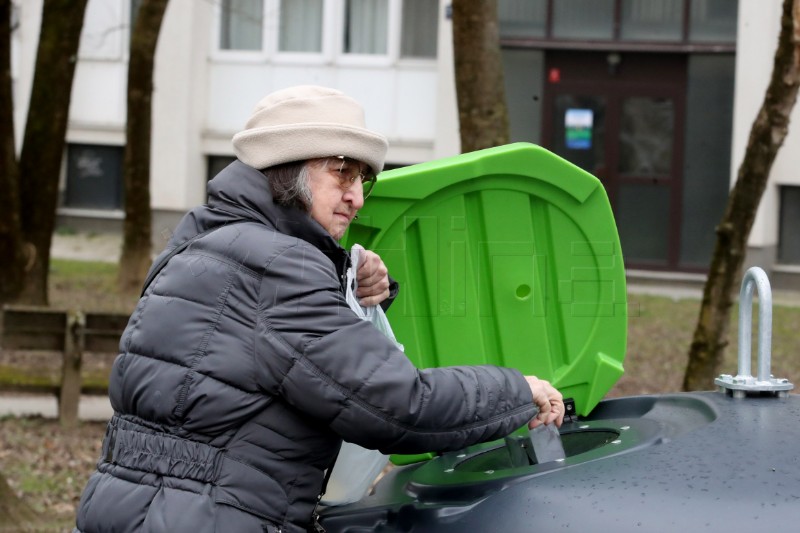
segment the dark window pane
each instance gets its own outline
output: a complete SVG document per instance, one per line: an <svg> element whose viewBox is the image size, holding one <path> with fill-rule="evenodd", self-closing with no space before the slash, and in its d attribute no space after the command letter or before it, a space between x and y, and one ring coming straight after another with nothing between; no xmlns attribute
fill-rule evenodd
<svg viewBox="0 0 800 533"><path fill-rule="evenodd" d="M724 42L735 43L737 34L738 0L692 0L691 5L689 29L689 40L696 42Z"/></svg>
<svg viewBox="0 0 800 533"><path fill-rule="evenodd" d="M322 52L322 34L323 0L281 0L280 7L279 50L283 52Z"/></svg>
<svg viewBox="0 0 800 533"><path fill-rule="evenodd" d="M620 134L620 151L619 170L621 175L645 177L671 174L672 142L674 127L674 112L672 99L663 98L634 97L623 100Z"/></svg>
<svg viewBox="0 0 800 533"><path fill-rule="evenodd" d="M683 0L622 0L621 40L654 41L680 41L682 37L683 9Z"/></svg>
<svg viewBox="0 0 800 533"><path fill-rule="evenodd" d="M123 147L112 146L69 144L68 148L67 177L66 183L65 206L69 207L99 209L118 209L122 207L122 167Z"/></svg>
<svg viewBox="0 0 800 533"><path fill-rule="evenodd" d="M221 8L220 49L225 50L262 50L263 0L222 0Z"/></svg>
<svg viewBox="0 0 800 533"><path fill-rule="evenodd" d="M614 0L558 0L553 3L553 36L562 39L584 39L611 40L613 36L614 8Z"/></svg>
<svg viewBox="0 0 800 533"><path fill-rule="evenodd" d="M682 219L680 255L680 264L684 266L708 268L716 237L715 228L721 219L726 205L730 184L731 146L735 58L733 54L715 55L696 55L689 56L683 180Z"/></svg>
<svg viewBox="0 0 800 533"><path fill-rule="evenodd" d="M387 53L388 20L389 0L345 0L345 17L344 52L348 54L371 54L382 55Z"/></svg>
<svg viewBox="0 0 800 533"><path fill-rule="evenodd" d="M130 15L130 27L132 32L134 26L138 16L140 5L141 7L142 0L131 0L130 7L131 8Z"/></svg>
<svg viewBox="0 0 800 533"><path fill-rule="evenodd" d="M780 221L778 255L778 262L786 264L800 264L800 231L797 230L800 228L800 187L792 186L782 186L780 189Z"/></svg>
<svg viewBox="0 0 800 533"><path fill-rule="evenodd" d="M211 180L221 171L231 163L237 159L232 156L212 156L207 157L207 180Z"/></svg>
<svg viewBox="0 0 800 533"><path fill-rule="evenodd" d="M509 113L510 134L512 142L524 141L538 144L541 142L542 96L544 84L544 52L540 50L504 48L501 50L504 68L505 94L509 109L513 109L514 113Z"/></svg>
<svg viewBox="0 0 800 533"><path fill-rule="evenodd" d="M430 58L435 58L437 54L437 46L439 11L439 3L428 0L405 0L402 4L401 57Z"/></svg>
<svg viewBox="0 0 800 533"><path fill-rule="evenodd" d="M664 263L668 259L670 186L647 182L639 184L624 184L620 186L617 204L615 212L622 250L626 263Z"/></svg>
<svg viewBox="0 0 800 533"><path fill-rule="evenodd" d="M547 0L498 0L498 16L500 37L509 38L541 38L545 36Z"/></svg>

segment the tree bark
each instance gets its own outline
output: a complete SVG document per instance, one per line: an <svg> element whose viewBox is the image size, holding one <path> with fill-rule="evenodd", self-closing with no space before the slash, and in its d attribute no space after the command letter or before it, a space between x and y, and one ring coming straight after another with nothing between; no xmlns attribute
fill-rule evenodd
<svg viewBox="0 0 800 533"><path fill-rule="evenodd" d="M690 348L688 365L685 373L683 385L684 390L701 390L713 387L713 380L719 373L728 339L728 326L736 282L741 280L741 270L745 257L747 243L761 198L766 187L772 163L788 132L790 115L795 103L800 82L800 0L784 0L780 35L771 79L761 108L752 126L743 161L739 168L736 183L730 194L726 210L718 227L716 243L710 266L698 320Z"/></svg>
<svg viewBox="0 0 800 533"><path fill-rule="evenodd" d="M25 263L24 244L20 216L21 207L20 202L18 165L16 155L13 116L12 82L10 57L11 49L11 16L12 4L11 0L0 0L0 190L4 191L0 196L0 255L3 259L0 263L0 303L15 299L21 290ZM8 484L4 476L0 472L0 531L19 531L29 529L37 523L37 516L33 509L18 497Z"/></svg>
<svg viewBox="0 0 800 533"><path fill-rule="evenodd" d="M75 66L87 0L44 0L40 35L28 113L19 164L22 229L25 240L33 245L35 251L19 302L37 305L47 305L47 283L50 259L50 247L55 224L58 190Z"/></svg>
<svg viewBox="0 0 800 533"><path fill-rule="evenodd" d="M0 256L3 260L0 264L0 303L14 300L21 291L26 261L20 216L20 200L18 167L15 149L11 65L11 18L12 4L11 0L1 0L0 5L0 188L3 192L0 196Z"/></svg>
<svg viewBox="0 0 800 533"><path fill-rule="evenodd" d="M132 293L140 290L152 260L150 186L152 99L154 62L157 43L168 0L144 0L141 4L132 36L128 73L126 143L123 166L125 207L124 236L118 279L119 290L125 293Z"/></svg>
<svg viewBox="0 0 800 533"><path fill-rule="evenodd" d="M499 32L497 16L497 0L454 0L452 4L452 21L456 87L460 127L461 153L507 144L510 138L507 106L504 89L503 66L499 42Z"/></svg>

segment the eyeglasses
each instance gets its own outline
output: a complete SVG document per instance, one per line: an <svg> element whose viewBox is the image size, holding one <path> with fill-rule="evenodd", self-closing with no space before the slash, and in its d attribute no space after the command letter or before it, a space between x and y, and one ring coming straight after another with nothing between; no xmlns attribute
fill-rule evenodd
<svg viewBox="0 0 800 533"><path fill-rule="evenodd" d="M377 180L376 176L372 171L369 166L349 157L343 156L331 156L326 163L326 167L338 178L340 186L342 190L348 190L357 180L361 181L363 198L366 200L372 191Z"/></svg>

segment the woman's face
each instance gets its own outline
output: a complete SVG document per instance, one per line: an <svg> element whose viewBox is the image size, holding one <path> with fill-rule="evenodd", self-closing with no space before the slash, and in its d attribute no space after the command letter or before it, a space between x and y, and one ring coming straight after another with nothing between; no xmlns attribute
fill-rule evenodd
<svg viewBox="0 0 800 533"><path fill-rule="evenodd" d="M362 180L350 178L357 176L366 165L353 160L332 157L310 161L308 166L309 176L309 184L312 195L312 201L310 215L337 240L341 239L359 209L363 206L364 202Z"/></svg>

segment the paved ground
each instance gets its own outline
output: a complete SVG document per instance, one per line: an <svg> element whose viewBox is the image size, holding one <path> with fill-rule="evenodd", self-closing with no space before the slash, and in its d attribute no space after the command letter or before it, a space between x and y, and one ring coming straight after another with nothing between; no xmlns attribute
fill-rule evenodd
<svg viewBox="0 0 800 533"><path fill-rule="evenodd" d="M54 234L51 249L51 257L62 259L87 260L110 262L118 262L121 252L122 239L120 235L106 234Z"/></svg>
<svg viewBox="0 0 800 533"><path fill-rule="evenodd" d="M49 418L57 418L58 414L56 397L50 395L28 394L20 393L16 394L0 394L0 416L26 416L37 415ZM113 411L107 396L82 396L79 406L79 419L90 421L107 421L111 416Z"/></svg>

